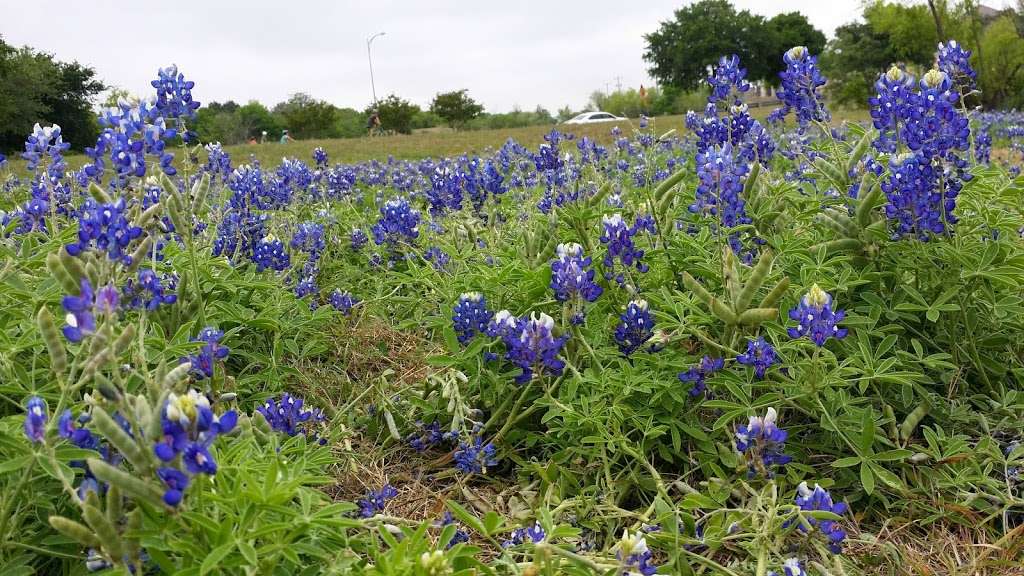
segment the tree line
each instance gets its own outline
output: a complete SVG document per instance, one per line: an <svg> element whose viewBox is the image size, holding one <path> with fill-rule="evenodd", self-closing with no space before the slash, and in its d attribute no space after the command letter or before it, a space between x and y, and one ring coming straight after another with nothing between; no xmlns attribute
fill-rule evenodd
<svg viewBox="0 0 1024 576"><path fill-rule="evenodd" d="M919 75L931 67L938 42L954 39L973 52L972 59L981 91L972 101L990 108L1008 108L1024 106L1024 0L1019 0L1018 8L992 9L974 0L930 0L911 4L878 0L864 2L861 19L840 26L829 41L799 13L785 13L768 19L745 10L736 10L728 0L702 0L676 10L671 18L645 37L647 45L644 55L650 75L659 81L665 107L678 102L679 97L702 91L708 69L721 55L738 54L750 80L766 86L777 86L779 73L784 69L782 54L789 48L800 45L821 56L820 64L829 81L828 93L838 105L863 106L879 74L895 63ZM663 97L675 93L676 100Z"/></svg>

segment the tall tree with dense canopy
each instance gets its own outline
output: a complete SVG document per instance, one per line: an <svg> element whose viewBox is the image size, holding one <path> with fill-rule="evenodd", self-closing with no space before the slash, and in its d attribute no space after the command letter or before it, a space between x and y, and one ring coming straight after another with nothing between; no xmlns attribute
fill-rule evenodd
<svg viewBox="0 0 1024 576"><path fill-rule="evenodd" d="M430 105L430 111L443 119L453 128L459 128L464 126L483 112L484 107L469 97L467 89L460 90L437 94Z"/></svg>

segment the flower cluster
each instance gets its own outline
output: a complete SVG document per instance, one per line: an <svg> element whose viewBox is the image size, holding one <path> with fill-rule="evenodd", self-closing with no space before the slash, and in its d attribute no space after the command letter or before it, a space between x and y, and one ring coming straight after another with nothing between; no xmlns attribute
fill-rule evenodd
<svg viewBox="0 0 1024 576"><path fill-rule="evenodd" d="M787 558L783 563L783 573L781 576L807 576L798 558ZM769 571L769 576L780 576L777 572L773 571Z"/></svg>
<svg viewBox="0 0 1024 576"><path fill-rule="evenodd" d="M294 234L290 243L291 250L305 252L308 256L310 260L317 260L326 247L326 243L324 237L324 225L313 222L304 222L299 224Z"/></svg>
<svg viewBox="0 0 1024 576"><path fill-rule="evenodd" d="M735 102L739 102L741 94L750 90L750 84L746 80L747 69L740 67L740 60L736 54L729 56L722 56L707 80L711 88L711 93L708 97L708 103L726 102L733 95Z"/></svg>
<svg viewBox="0 0 1024 576"><path fill-rule="evenodd" d="M460 441L458 449L453 454L456 469L468 474L473 473L486 474L487 468L497 465L498 461L496 454L496 449L493 443L484 443L482 435L473 435L468 440Z"/></svg>
<svg viewBox="0 0 1024 576"><path fill-rule="evenodd" d="M754 368L755 377L760 380L764 378L767 369L771 366L776 363L776 353L774 348L762 336L752 340L748 340L747 349L746 353L738 355L736 359L738 363L749 366Z"/></svg>
<svg viewBox="0 0 1024 576"><path fill-rule="evenodd" d="M158 459L167 465L158 469L157 473L166 486L163 498L166 504L173 507L179 504L190 481L190 475L202 474L213 475L217 470L217 464L208 448L217 436L231 432L237 423L237 412L230 410L218 416L214 415L206 396L193 389L184 394L170 394L161 411L161 438L154 446L154 452ZM180 457L185 470L172 464Z"/></svg>
<svg viewBox="0 0 1024 576"><path fill-rule="evenodd" d="M783 57L787 69L780 73L781 86L776 95L783 105L772 114L773 119L780 120L791 112L795 113L796 119L802 131L812 121L827 122L830 116L825 105L821 89L826 82L819 69L816 58L803 46L797 46L787 51Z"/></svg>
<svg viewBox="0 0 1024 576"><path fill-rule="evenodd" d="M558 356L564 344L568 340L567 336L555 337L553 333L554 322L551 317L543 313L538 316L534 314L529 318L517 318L505 309L496 314L488 326L488 335L501 337L506 347L505 358L520 368L522 372L514 380L520 384L530 382L538 372L559 376L564 368L564 362Z"/></svg>
<svg viewBox="0 0 1024 576"><path fill-rule="evenodd" d="M736 432L736 446L738 451L746 456L751 476L761 472L770 477L773 473L772 469L777 465L784 465L791 461L791 457L783 453L785 440L789 437L787 432L776 426L777 414L774 408L768 408L765 417L751 416L746 426L739 426Z"/></svg>
<svg viewBox="0 0 1024 576"><path fill-rule="evenodd" d="M531 526L521 527L512 530L508 539L502 542L502 547L507 548L520 545L528 542L536 544L544 541L547 536L545 531L538 521Z"/></svg>
<svg viewBox="0 0 1024 576"><path fill-rule="evenodd" d="M257 267L257 271L261 272L267 269L278 271L286 270L290 265L290 257L282 241L271 235L263 238L255 246L253 254L253 260Z"/></svg>
<svg viewBox="0 0 1024 576"><path fill-rule="evenodd" d="M494 315L487 307L485 296L478 292L469 292L461 295L453 309L452 323L458 340L461 344L466 345L478 334L486 333L488 327Z"/></svg>
<svg viewBox="0 0 1024 576"><path fill-rule="evenodd" d="M318 424L325 422L326 418L321 410L304 408L304 400L284 392L279 401L275 398L270 398L257 408L257 412L267 421L271 429L292 436L302 434L322 445L326 444L326 438L320 438L317 428Z"/></svg>
<svg viewBox="0 0 1024 576"><path fill-rule="evenodd" d="M63 154L70 148L70 143L64 142L61 133L61 127L55 124L47 127L42 127L37 123L33 126L33 131L28 137L25 143L25 151L21 157L27 161L27 170L36 172L44 156L50 157L46 173L51 184L63 178L66 167Z"/></svg>
<svg viewBox="0 0 1024 576"><path fill-rule="evenodd" d="M881 182L881 188L889 200L884 209L887 217L895 226L892 238L897 239L906 236L913 236L923 241L946 234L957 220L953 212L956 206L956 199L962 186L961 179L952 177L929 158L916 154L909 154L891 159L888 177ZM945 178L945 188L940 187Z"/></svg>
<svg viewBox="0 0 1024 576"><path fill-rule="evenodd" d="M228 357L230 349L219 342L223 337L223 332L211 327L206 327L191 341L203 343L198 353L182 360L191 363L191 373L196 380L202 380L206 378L213 378L215 363Z"/></svg>
<svg viewBox="0 0 1024 576"><path fill-rule="evenodd" d="M697 154L696 159L699 183L696 192L695 202L688 207L691 213L704 214L717 217L721 226L728 229L750 223L751 219L746 213L745 203L741 195L749 168L748 163L735 159L731 143L727 143L720 148L712 148ZM741 253L742 248L737 234L730 232L729 243L735 253Z"/></svg>
<svg viewBox="0 0 1024 576"><path fill-rule="evenodd" d="M83 277L80 281L80 288L79 295L65 295L62 299L62 306L66 312L65 325L62 330L65 337L71 342L79 342L87 335L93 334L96 329L96 323L95 314L106 315L114 314L117 310L119 305L119 296L115 287L111 285L104 286L94 293L93 288L87 277Z"/></svg>
<svg viewBox="0 0 1024 576"><path fill-rule="evenodd" d="M653 335L654 323L646 299L629 301L625 310L620 316L620 320L615 329L614 338L621 353L628 357L650 340Z"/></svg>
<svg viewBox="0 0 1024 576"><path fill-rule="evenodd" d="M359 228L352 229L350 236L350 245L353 251L358 252L368 242L368 238L365 232Z"/></svg>
<svg viewBox="0 0 1024 576"><path fill-rule="evenodd" d="M841 339L847 335L848 329L838 327L838 323L844 319L845 311L832 309L832 297L815 283L810 290L802 298L799 304L789 312L789 317L798 323L797 328L787 328L789 336L794 339L807 337L818 346L823 346L830 337Z"/></svg>
<svg viewBox="0 0 1024 576"><path fill-rule="evenodd" d="M653 554L647 546L645 537L642 532L631 533L625 528L623 534L617 546L617 556L622 563L626 573L632 574L636 573L646 576L651 576L657 572L657 566L651 564Z"/></svg>
<svg viewBox="0 0 1024 576"><path fill-rule="evenodd" d="M970 64L971 50L965 50L956 40L951 40L947 43L939 43L936 58L938 70L944 72L956 85L961 94L965 94L976 88L977 73Z"/></svg>
<svg viewBox="0 0 1024 576"><path fill-rule="evenodd" d="M439 421L435 420L430 424L425 424L421 421L416 422L416 430L408 435L406 438L407 443L417 452L421 452L433 447L447 440L459 437L457 433L447 432L442 432Z"/></svg>
<svg viewBox="0 0 1024 576"><path fill-rule="evenodd" d="M120 198L111 203L100 203L88 197L78 211L79 228L77 236L77 242L66 245L67 253L77 256L92 248L106 254L109 259L127 265L132 264L129 245L142 234L142 229L132 224L127 217L127 207L124 199Z"/></svg>
<svg viewBox="0 0 1024 576"><path fill-rule="evenodd" d="M24 432L26 436L31 442L40 443L44 441L45 437L45 429L49 418L48 411L45 401L40 396L33 396L26 402L26 415L24 423Z"/></svg>
<svg viewBox="0 0 1024 576"><path fill-rule="evenodd" d="M379 513L384 512L387 501L398 496L398 490L389 484L385 484L380 490L370 490L364 498L357 502L360 507L360 516L364 518L370 518Z"/></svg>
<svg viewBox="0 0 1024 576"><path fill-rule="evenodd" d="M313 158L315 163L318 168L326 168L328 165L328 156L324 148L317 146L313 151Z"/></svg>
<svg viewBox="0 0 1024 576"><path fill-rule="evenodd" d="M343 313L343 315L347 316L351 314L351 310L360 300L354 296L349 292L343 292L338 289L336 289L329 295L328 300L330 304L334 309Z"/></svg>
<svg viewBox="0 0 1024 576"><path fill-rule="evenodd" d="M401 244L414 242L419 235L420 213L411 207L407 199L401 198L388 200L380 210L381 215L377 222L372 228L374 239L377 245L387 244L394 249Z"/></svg>
<svg viewBox="0 0 1024 576"><path fill-rule="evenodd" d="M794 503L803 511L827 511L841 516L848 510L845 502L834 503L832 498L828 491L816 484L812 491L805 482L801 482L797 489L797 496ZM836 521L830 520L820 520L807 516L806 521L812 527L816 527L827 537L829 550L838 555L842 550L842 544L846 534ZM803 523L798 527L802 530L807 530Z"/></svg>
<svg viewBox="0 0 1024 576"><path fill-rule="evenodd" d="M603 230L600 241L607 246L603 262L606 269L605 278L609 280L614 277L618 284L622 285L625 281L623 273L613 274L616 262L620 262L626 270L634 266L640 273L646 273L649 268L642 260L645 252L635 246L633 238L639 229L635 226L630 227L619 212L609 216L605 215L602 219ZM646 229L646 220L642 224Z"/></svg>
<svg viewBox="0 0 1024 576"><path fill-rule="evenodd" d="M184 118L191 119L195 117L196 111L200 106L199 102L193 100L191 91L194 86L194 81L186 81L183 74L179 72L175 64L158 70L158 78L152 81L151 85L156 89L155 111L164 118L180 119Z"/></svg>
<svg viewBox="0 0 1024 576"><path fill-rule="evenodd" d="M161 305L172 304L177 301L177 296L174 292L176 285L176 280L174 276L165 275L162 279L152 269L144 268L138 271L137 280L129 279L122 291L125 300L128 306L132 308L144 309L151 312L157 310Z"/></svg>
<svg viewBox="0 0 1024 576"><path fill-rule="evenodd" d="M678 374L678 378L681 382L693 384L688 393L694 397L704 394L706 389L706 381L707 377L724 368L724 359L720 358L715 358L705 355L698 364L691 367L686 371Z"/></svg>
<svg viewBox="0 0 1024 576"><path fill-rule="evenodd" d="M595 271L590 268L592 261L590 257L584 257L582 245L574 243L557 245L556 257L551 264L552 275L550 285L554 291L556 299L560 302L569 303L572 308L572 323L582 323L583 319L582 306L584 302L594 302L602 293L602 288L594 282Z"/></svg>
<svg viewBox="0 0 1024 576"><path fill-rule="evenodd" d="M450 262L450 256L445 252L436 246L428 249L424 254L424 259L432 264L434 269L440 272L446 271Z"/></svg>

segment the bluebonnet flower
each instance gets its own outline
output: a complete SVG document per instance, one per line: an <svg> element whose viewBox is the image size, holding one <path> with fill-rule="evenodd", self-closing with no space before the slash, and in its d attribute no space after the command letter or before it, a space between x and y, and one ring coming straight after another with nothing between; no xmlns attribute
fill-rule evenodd
<svg viewBox="0 0 1024 576"><path fill-rule="evenodd" d="M350 315L352 309L360 300L348 292L343 292L336 288L330 295L328 299L329 302L334 309L341 312L346 316Z"/></svg>
<svg viewBox="0 0 1024 576"><path fill-rule="evenodd" d="M95 450L99 450L99 440L90 430L76 424L70 409L65 409L58 419L58 424L57 429L60 436L67 439L78 448ZM83 424L89 421L88 414L82 413L78 420L78 424Z"/></svg>
<svg viewBox="0 0 1024 576"><path fill-rule="evenodd" d="M486 474L487 468L497 465L496 448L492 443L484 443L482 436L476 435L471 437L466 441L460 441L458 449L454 453L453 457L456 469L468 474L473 473Z"/></svg>
<svg viewBox="0 0 1024 576"><path fill-rule="evenodd" d="M170 463L180 455L186 473L214 475L217 470L217 464L208 448L218 435L230 433L237 423L237 413L231 409L218 416L214 415L206 396L193 389L182 395L171 393L161 409L161 438L154 445L154 453L161 462ZM181 475L166 471L160 475L167 488L163 500L174 507L181 499L181 494L189 482L182 480Z"/></svg>
<svg viewBox="0 0 1024 576"><path fill-rule="evenodd" d="M797 46L787 51L783 57L787 69L780 73L781 88L775 93L782 104L775 118L780 120L793 111L801 130L805 129L809 122L814 121L826 122L830 119L821 90L826 82L817 64L817 59L803 46Z"/></svg>
<svg viewBox="0 0 1024 576"><path fill-rule="evenodd" d="M91 198L87 198L78 212L79 227L77 242L66 245L67 252L76 257L86 250L94 248L106 254L109 259L127 265L131 265L130 243L142 235L142 228L133 225L127 217L127 208L124 198L119 198L110 204L102 204Z"/></svg>
<svg viewBox="0 0 1024 576"><path fill-rule="evenodd" d="M318 146L313 151L313 158L315 163L318 168L326 168L328 164L328 156L326 152L323 148Z"/></svg>
<svg viewBox="0 0 1024 576"><path fill-rule="evenodd" d="M591 257L583 257L583 249L581 245L574 243L558 244L556 251L557 256L551 263L552 278L549 286L554 290L556 299L561 302L572 302L575 320L577 316L582 320L582 313L578 307L584 302L592 302L598 298L604 290L593 281L595 272L591 267Z"/></svg>
<svg viewBox="0 0 1024 576"><path fill-rule="evenodd" d="M568 337L564 336L556 338L553 334L554 320L542 312L538 317L535 313L528 319L518 319L509 315L507 311L497 313L492 323L502 323L496 332L500 332L506 347L505 358L520 368L522 372L514 380L520 384L528 382L539 372L557 376L561 374L565 363L557 357Z"/></svg>
<svg viewBox="0 0 1024 576"><path fill-rule="evenodd" d="M418 211L412 208L407 200L403 198L396 198L388 201L380 210L381 216L372 228L375 242L379 245L387 243L393 248L402 243L412 243L419 235L418 227L420 220L420 215Z"/></svg>
<svg viewBox="0 0 1024 576"><path fill-rule="evenodd" d="M815 284L803 298L798 305L789 312L789 317L798 322L797 328L787 328L789 336L793 339L807 337L820 347L831 337L842 340L847 334L847 329L838 327L838 323L844 319L845 315L844 310L832 310L832 297Z"/></svg>
<svg viewBox="0 0 1024 576"><path fill-rule="evenodd" d="M751 219L746 214L744 201L741 196L745 179L750 167L744 162L736 160L733 155L732 146L728 143L720 148L712 148L697 154L696 159L699 183L696 192L695 203L688 208L690 212L716 216L722 227L731 228L751 223ZM730 245L735 253L740 254L742 248L736 235L730 234Z"/></svg>
<svg viewBox="0 0 1024 576"><path fill-rule="evenodd" d="M972 54L971 50L966 50L955 40L951 40L947 43L939 43L937 53L937 68L949 76L952 80L961 94L965 94L976 88L977 73L971 65L969 60Z"/></svg>
<svg viewBox="0 0 1024 576"><path fill-rule="evenodd" d="M930 159L920 154L910 154L890 160L889 176L881 181L881 187L888 201L884 208L887 218L895 224L894 239L910 235L924 241L947 234L958 220L953 212L956 206L956 199L962 186L960 179L944 170Z"/></svg>
<svg viewBox="0 0 1024 576"><path fill-rule="evenodd" d="M162 467L157 469L157 475L164 484L166 489L163 495L163 499L164 503L171 507L177 507L183 498L184 492L190 483L190 477L183 472L175 468L169 467Z"/></svg>
<svg viewBox="0 0 1024 576"><path fill-rule="evenodd" d="M828 491L816 484L812 491L805 482L801 482L797 489L797 496L794 503L803 511L827 511L841 516L847 512L847 506L845 502L834 503L832 498ZM827 537L829 550L836 554L842 553L842 543L846 536L845 531L839 527L838 522L831 520L818 520L808 516L804 518L811 527L816 527ZM798 527L804 531L808 530L802 523Z"/></svg>
<svg viewBox="0 0 1024 576"><path fill-rule="evenodd" d="M644 251L636 247L633 240L635 230L629 226L619 213L602 217L603 232L599 240L608 246L603 261L604 266L608 269L605 273L606 280L614 277L620 285L625 282L622 272L614 276L612 272L615 266L616 261L621 262L625 268L635 267L640 273L645 273L650 268L642 261Z"/></svg>
<svg viewBox="0 0 1024 576"><path fill-rule="evenodd" d="M438 247L430 247L424 254L424 259L431 263L434 269L438 271L446 271L450 262L450 256Z"/></svg>
<svg viewBox="0 0 1024 576"><path fill-rule="evenodd" d="M204 342L199 352L182 360L191 362L191 372L194 378L200 380L213 377L215 363L228 357L230 349L219 342L223 336L223 332L211 327L207 327L200 331L199 335L191 340L195 342Z"/></svg>
<svg viewBox="0 0 1024 576"><path fill-rule="evenodd" d="M876 149L881 152L895 152L897 148L900 126L911 114L913 94L914 78L894 65L886 73L881 75L875 84L876 95L869 99L869 109L873 125L880 133L873 143Z"/></svg>
<svg viewBox="0 0 1024 576"><path fill-rule="evenodd" d="M443 165L437 167L431 177L431 188L426 191L426 196L430 206L430 214L439 217L443 216L449 211L457 211L462 208L463 198L463 182L462 175L453 167Z"/></svg>
<svg viewBox="0 0 1024 576"><path fill-rule="evenodd" d="M379 513L384 512L387 501L398 496L398 490L389 484L385 484L380 490L370 490L364 498L358 501L360 508L360 516L364 518L370 518Z"/></svg>
<svg viewBox="0 0 1024 576"><path fill-rule="evenodd" d="M623 535L617 546L616 555L623 564L625 571L631 574L638 573L644 576L650 576L656 573L658 567L650 563L653 555L647 545L643 532L629 533L628 529L624 529Z"/></svg>
<svg viewBox="0 0 1024 576"><path fill-rule="evenodd" d="M284 244L278 239L272 236L267 236L262 239L256 244L253 255L253 260L257 266L257 271L261 272L267 269L278 271L282 271L286 269L290 266L290 259L289 255L285 250Z"/></svg>
<svg viewBox="0 0 1024 576"><path fill-rule="evenodd" d="M510 533L509 538L502 543L502 548L507 548L520 545L527 542L536 544L544 541L547 535L540 523L535 521L532 526L516 528Z"/></svg>
<svg viewBox="0 0 1024 576"><path fill-rule="evenodd" d="M441 431L440 424L436 419L431 424L427 425L420 421L416 422L416 430L408 435L406 439L407 443L419 453L429 448L436 446L446 439L450 438L450 434Z"/></svg>
<svg viewBox="0 0 1024 576"><path fill-rule="evenodd" d="M769 367L776 363L776 354L774 348L762 336L752 340L748 340L747 349L746 353L738 355L736 360L741 364L753 367L756 379L763 379L766 371Z"/></svg>
<svg viewBox="0 0 1024 576"><path fill-rule="evenodd" d="M24 424L24 433L29 440L34 443L40 443L44 441L45 437L45 428L49 417L47 407L45 402L40 396L33 396L26 402L26 414Z"/></svg>
<svg viewBox="0 0 1024 576"><path fill-rule="evenodd" d="M358 251L368 242L368 237L362 229L358 228L354 228L351 233L350 238L350 244L353 251Z"/></svg>
<svg viewBox="0 0 1024 576"><path fill-rule="evenodd" d="M746 69L739 66L739 58L736 54L729 56L722 56L713 71L712 75L707 78L711 88L711 93L708 97L708 103L725 102L732 94L738 102L740 94L749 91L751 85L746 80Z"/></svg>
<svg viewBox="0 0 1024 576"><path fill-rule="evenodd" d="M215 179L219 176L222 182L227 182L233 171L231 163L230 155L224 150L219 142L214 142L206 145L204 148L207 152L207 162L203 167L203 171L211 175L211 179Z"/></svg>
<svg viewBox="0 0 1024 576"><path fill-rule="evenodd" d="M746 426L740 425L736 432L736 446L738 451L747 457L750 472L752 476L758 472L763 472L769 477L773 474L772 469L777 465L784 465L791 461L791 457L783 453L785 440L789 437L787 432L777 427L777 414L774 408L769 407L764 418L757 416L751 416Z"/></svg>
<svg viewBox="0 0 1024 576"><path fill-rule="evenodd" d="M194 81L186 81L183 74L179 72L175 64L158 70L158 78L152 81L151 85L156 89L156 100L154 108L155 113L165 118L179 119L184 118L191 119L195 117L196 111L200 106L199 102L193 100L191 91L194 86Z"/></svg>
<svg viewBox="0 0 1024 576"><path fill-rule="evenodd" d="M783 574L781 575L774 571L768 572L769 576L807 576L807 575L798 559L794 557L786 559L783 563Z"/></svg>
<svg viewBox="0 0 1024 576"><path fill-rule="evenodd" d="M60 126L55 124L51 126L43 127L36 123L25 143L25 151L21 157L27 161L27 170L36 172L44 156L49 156L49 164L47 170L47 177L51 183L63 178L66 167L63 155L70 147L70 143L63 141Z"/></svg>
<svg viewBox="0 0 1024 576"><path fill-rule="evenodd" d="M460 543L468 542L470 538L468 532L461 527L458 523L456 523L450 511L445 510L439 525L442 528L449 525L454 525L457 527L452 537L447 545L449 549Z"/></svg>
<svg viewBox="0 0 1024 576"><path fill-rule="evenodd" d="M691 396L695 397L704 393L706 388L706 378L724 367L724 359L720 358L715 358L705 355L698 364L691 367L686 371L678 374L678 378L681 382L688 383L692 383L692 387L689 392Z"/></svg>
<svg viewBox="0 0 1024 576"><path fill-rule="evenodd" d="M486 299L480 292L468 292L461 295L453 308L452 322L458 341L465 346L478 334L485 333L494 315L487 307Z"/></svg>
<svg viewBox="0 0 1024 576"><path fill-rule="evenodd" d="M279 401L275 398L270 398L257 408L257 412L261 414L273 430L292 436L302 434L322 445L326 445L326 438L320 438L316 428L320 424L325 422L326 418L320 409L315 409L304 408L304 400L284 392Z"/></svg>
<svg viewBox="0 0 1024 576"><path fill-rule="evenodd" d="M71 342L79 342L87 335L93 334L96 329L95 314L112 314L118 309L119 297L116 289L111 285L105 286L95 293L87 277L83 277L80 281L80 291L78 296L66 295L62 298L62 306L66 312L65 325L62 330L65 337Z"/></svg>
<svg viewBox="0 0 1024 576"><path fill-rule="evenodd" d="M176 303L177 295L173 292L175 283L173 277L164 276L164 280L169 281L166 289L160 277L151 269L143 268L138 271L137 280L129 279L122 291L128 306L132 308L143 308L148 311L156 311L161 305Z"/></svg>
<svg viewBox="0 0 1024 576"><path fill-rule="evenodd" d="M629 302L625 310L620 316L620 321L614 332L614 338L621 352L628 357L642 346L648 342L653 335L654 325L646 300L640 299Z"/></svg>
<svg viewBox="0 0 1024 576"><path fill-rule="evenodd" d="M301 251L307 253L310 259L317 259L326 247L326 243L324 239L324 228L322 224L311 222L304 222L299 224L294 234L290 243L290 247L294 250Z"/></svg>

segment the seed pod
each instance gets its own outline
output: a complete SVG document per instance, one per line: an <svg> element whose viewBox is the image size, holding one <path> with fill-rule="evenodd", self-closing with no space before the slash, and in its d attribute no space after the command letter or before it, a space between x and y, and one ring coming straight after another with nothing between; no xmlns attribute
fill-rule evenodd
<svg viewBox="0 0 1024 576"><path fill-rule="evenodd" d="M730 301L733 305L733 311L736 312L735 304L739 297L741 287L739 277L739 262L731 248L725 247L723 250L723 281Z"/></svg>
<svg viewBox="0 0 1024 576"><path fill-rule="evenodd" d="M158 439L162 436L162 417L165 405L170 393L170 389L164 389L154 405L158 413L152 415L146 427L146 437L148 441L154 441ZM140 405L146 401L140 397ZM147 411L149 409L147 404Z"/></svg>
<svg viewBox="0 0 1024 576"><path fill-rule="evenodd" d="M44 306L39 311L37 318L37 323L48 352L51 364L51 368L58 377L63 377L67 370L67 357L60 333L48 308Z"/></svg>
<svg viewBox="0 0 1024 576"><path fill-rule="evenodd" d="M727 306L709 293L700 283L687 272L683 272L683 284L690 290L720 319L729 325L735 325L737 319L735 313Z"/></svg>
<svg viewBox="0 0 1024 576"><path fill-rule="evenodd" d="M92 196L98 201L105 204L109 204L113 202L112 198L109 195L104 189L95 182L92 182L89 187L89 191Z"/></svg>
<svg viewBox="0 0 1024 576"><path fill-rule="evenodd" d="M272 432L272 428L262 412L257 411L253 414L252 418L255 429L261 432L268 434Z"/></svg>
<svg viewBox="0 0 1024 576"><path fill-rule="evenodd" d="M809 248L809 254L816 255L818 251L824 249L826 254L835 254L845 252L860 252L864 247L863 242L857 238L841 238L814 245Z"/></svg>
<svg viewBox="0 0 1024 576"><path fill-rule="evenodd" d="M819 222L824 225L837 235L841 237L854 237L858 234L851 232L847 225L852 223L847 217L847 222L843 222L839 215L833 211L824 211L816 215L815 219Z"/></svg>
<svg viewBox="0 0 1024 576"><path fill-rule="evenodd" d="M119 357L128 347L134 339L136 333L135 324L128 324L115 341L113 345L114 349L114 354Z"/></svg>
<svg viewBox="0 0 1024 576"><path fill-rule="evenodd" d="M872 139L873 133L871 130L867 130L851 151L850 155L847 160L845 168L848 174L853 171L860 160L865 154Z"/></svg>
<svg viewBox="0 0 1024 576"><path fill-rule="evenodd" d="M131 261L127 268L127 272L135 272L141 263L145 261L148 258L153 246L153 242L152 237L147 235L136 248L131 255Z"/></svg>
<svg viewBox="0 0 1024 576"><path fill-rule="evenodd" d="M672 188L683 180L689 172L685 169L681 169L676 172L660 183L658 187L654 190L653 194L654 200L660 202L672 189Z"/></svg>
<svg viewBox="0 0 1024 576"><path fill-rule="evenodd" d="M210 190L210 177L207 172L199 181L197 181L192 190L193 200L191 208L193 214L200 214L205 208L205 203Z"/></svg>
<svg viewBox="0 0 1024 576"><path fill-rule="evenodd" d="M855 211L855 218L858 224L862 228L866 228L870 222L872 211L876 206L881 195L881 189L876 181L870 188L866 194L862 195L857 204Z"/></svg>
<svg viewBox="0 0 1024 576"><path fill-rule="evenodd" d="M751 167L743 188L743 197L749 202L752 198L754 188L757 182L762 169L760 162L755 162Z"/></svg>
<svg viewBox="0 0 1024 576"><path fill-rule="evenodd" d="M772 308L776 306L788 289L790 282L788 277L784 277L769 293L761 302L760 307L763 308Z"/></svg>
<svg viewBox="0 0 1024 576"><path fill-rule="evenodd" d="M110 465L101 459L95 458L88 458L87 463L90 470L99 480L117 486L127 495L140 500L148 502L156 506L163 506L162 494L161 490L138 477Z"/></svg>
<svg viewBox="0 0 1024 576"><path fill-rule="evenodd" d="M906 417L900 427L900 437L905 442L910 438L918 425L928 413L929 409L927 402L922 402L910 413Z"/></svg>
<svg viewBox="0 0 1024 576"><path fill-rule="evenodd" d="M839 168L831 164L827 159L821 157L813 161L812 165L820 172L836 187L841 189L845 189L848 183L848 179L847 175L840 172Z"/></svg>
<svg viewBox="0 0 1024 576"><path fill-rule="evenodd" d="M116 526L121 522L123 513L123 500L121 490L116 486L112 485L108 487L106 498L106 513L107 519L112 525Z"/></svg>
<svg viewBox="0 0 1024 576"><path fill-rule="evenodd" d="M118 387L105 376L101 373L97 373L95 376L96 389L100 394L104 398L110 402L116 404L120 402L122 398L122 394Z"/></svg>
<svg viewBox="0 0 1024 576"><path fill-rule="evenodd" d="M132 511L128 513L124 531L124 542L126 550L126 554L133 560L138 560L141 554L141 547L138 534L142 527L142 509L136 506Z"/></svg>
<svg viewBox="0 0 1024 576"><path fill-rule="evenodd" d="M153 418L152 409L147 399L144 396L140 395L128 400L134 400L134 412L137 421L142 430L148 430L151 424Z"/></svg>
<svg viewBox="0 0 1024 576"><path fill-rule="evenodd" d="M82 505L82 515L86 522L94 531L99 538L102 544L102 548L110 558L120 560L123 555L123 547L120 536L114 526L98 508L90 503L87 503ZM90 492L90 494L95 494L95 492Z"/></svg>
<svg viewBox="0 0 1024 576"><path fill-rule="evenodd" d="M887 403L883 403L883 414L888 423L889 427L888 434L893 441L898 441L898 430L896 426L895 414L891 406Z"/></svg>
<svg viewBox="0 0 1024 576"><path fill-rule="evenodd" d="M80 289L80 282L81 278L86 277L86 271L82 261L78 258L71 255L64 249L60 249L57 253L59 259L67 271L75 281L75 286L73 291L69 291L69 293L78 294Z"/></svg>
<svg viewBox="0 0 1024 576"><path fill-rule="evenodd" d="M735 312L740 313L748 308L754 296L763 284L771 270L774 260L774 256L770 250L765 250L759 257L758 261L753 268L749 277L734 304Z"/></svg>
<svg viewBox="0 0 1024 576"><path fill-rule="evenodd" d="M402 437L398 431L396 424L394 420L393 416L389 410L383 410L384 416L387 427L393 439L397 441L401 441Z"/></svg>
<svg viewBox="0 0 1024 576"><path fill-rule="evenodd" d="M133 438L117 423L111 417L102 407L97 406L92 409L92 418L96 429L139 471L146 469L149 463L146 455Z"/></svg>
<svg viewBox="0 0 1024 576"><path fill-rule="evenodd" d="M57 253L52 252L46 255L46 266L51 275L57 280L63 290L69 294L77 294L80 290L79 282L74 278L63 264Z"/></svg>
<svg viewBox="0 0 1024 576"><path fill-rule="evenodd" d="M138 215L133 224L140 228L144 228L162 211L163 207L159 202L154 204Z"/></svg>
<svg viewBox="0 0 1024 576"><path fill-rule="evenodd" d="M99 282L100 271L97 265L94 261L91 260L86 263L85 268L85 274L88 278L90 282L93 287L97 287Z"/></svg>
<svg viewBox="0 0 1024 576"><path fill-rule="evenodd" d="M778 318L778 310L775 308L753 308L744 311L739 317L738 322L740 324L753 326Z"/></svg>
<svg viewBox="0 0 1024 576"><path fill-rule="evenodd" d="M187 234L188 229L186 227L185 221L182 214L181 203L171 196L166 203L168 216L175 228L175 231L183 236Z"/></svg>
<svg viewBox="0 0 1024 576"><path fill-rule="evenodd" d="M603 185L599 187L597 192L595 194L590 200L590 204L592 207L596 207L600 206L609 193L611 189L611 184L612 183L608 182Z"/></svg>
<svg viewBox="0 0 1024 576"><path fill-rule="evenodd" d="M55 530L79 543L86 548L100 549L102 544L99 538L94 532L84 525L80 523L62 516L53 515L48 518L49 523Z"/></svg>
<svg viewBox="0 0 1024 576"><path fill-rule="evenodd" d="M164 388L171 390L175 389L179 383L187 377L191 367L191 362L183 362L168 372L164 378L163 383Z"/></svg>

